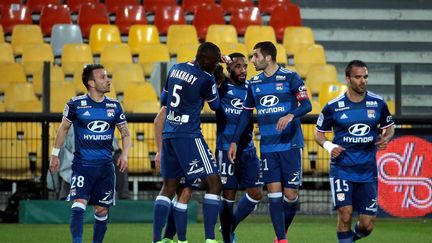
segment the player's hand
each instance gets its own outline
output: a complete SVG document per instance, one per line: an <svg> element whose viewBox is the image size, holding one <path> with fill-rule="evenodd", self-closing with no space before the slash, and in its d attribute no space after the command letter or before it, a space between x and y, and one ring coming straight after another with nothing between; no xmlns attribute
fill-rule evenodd
<svg viewBox="0 0 432 243"><path fill-rule="evenodd" d="M228 151L228 158L233 165L234 163L235 157L236 155L237 147L236 143L231 143Z"/></svg>
<svg viewBox="0 0 432 243"><path fill-rule="evenodd" d="M276 128L278 131L282 131L286 128L289 123L290 122L294 119L294 115L290 114L286 114L288 115L281 117L278 121Z"/></svg>
<svg viewBox="0 0 432 243"><path fill-rule="evenodd" d="M379 135L377 142L374 144L376 145L378 150L383 150L387 148L388 142L382 135Z"/></svg>
<svg viewBox="0 0 432 243"><path fill-rule="evenodd" d="M57 172L59 169L59 158L56 156L52 155L51 158L49 168L51 173Z"/></svg>
<svg viewBox="0 0 432 243"><path fill-rule="evenodd" d="M128 167L127 155L122 152L117 161L117 166L119 167L119 171L123 173L124 172L125 172Z"/></svg>
<svg viewBox="0 0 432 243"><path fill-rule="evenodd" d="M337 158L344 150L345 152L345 148L342 147L338 145L338 146L332 149L331 154L331 158Z"/></svg>
<svg viewBox="0 0 432 243"><path fill-rule="evenodd" d="M155 164L156 170L159 174L161 171L161 153L159 152L157 152L155 156Z"/></svg>

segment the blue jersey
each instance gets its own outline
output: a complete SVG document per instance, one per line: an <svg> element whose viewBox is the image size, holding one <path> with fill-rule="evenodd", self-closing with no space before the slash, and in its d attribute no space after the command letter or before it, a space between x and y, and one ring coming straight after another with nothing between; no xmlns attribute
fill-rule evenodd
<svg viewBox="0 0 432 243"><path fill-rule="evenodd" d="M163 138L186 137L202 137L200 126L200 114L204 101L211 102L219 101L217 90L213 75L202 70L193 63L188 62L174 65L169 72L166 84L163 91L167 94L162 96L161 104L167 107L167 114L163 134Z"/></svg>
<svg viewBox="0 0 432 243"><path fill-rule="evenodd" d="M233 136L235 132L235 129L238 123L240 115L243 109L243 102L246 95L247 89L245 86L239 86L231 83L227 77L218 89L221 102L221 108L216 112L217 124L217 140L216 149L221 150L228 151ZM238 145L238 150L248 151L255 148L252 140L253 124L252 118L240 138Z"/></svg>
<svg viewBox="0 0 432 243"><path fill-rule="evenodd" d="M331 132L333 128L334 136L333 143L347 149L337 157L331 160L331 169L330 176L357 182L369 182L375 180L377 172L376 159L376 147L375 143L382 130L394 124L392 117L384 100L379 96L371 92L367 91L364 99L360 102L353 102L344 94L328 102L319 116L316 127L319 132Z"/></svg>
<svg viewBox="0 0 432 243"><path fill-rule="evenodd" d="M67 120L73 123L73 127L75 136L75 149L73 163L77 163L86 166L100 167L112 162L113 141L115 126L127 122L121 106L118 101L105 96L103 101L97 103L87 95L83 95L72 98L66 105L63 114Z"/></svg>
<svg viewBox="0 0 432 243"><path fill-rule="evenodd" d="M299 75L292 71L280 67L272 76L268 77L262 72L248 81L248 87L246 99L244 105L244 109L254 109L256 106L261 137L260 144L260 149L262 153L287 151L293 148L302 148L304 144L303 136L300 124L300 116L304 115L299 109L299 102L306 100L310 107L305 86ZM282 132L276 129L279 119L291 112L295 117ZM305 112L311 111L306 109Z"/></svg>

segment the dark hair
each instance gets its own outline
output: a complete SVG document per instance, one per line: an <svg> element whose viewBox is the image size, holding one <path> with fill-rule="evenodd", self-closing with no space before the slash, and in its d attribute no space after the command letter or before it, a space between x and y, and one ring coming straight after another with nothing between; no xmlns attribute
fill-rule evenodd
<svg viewBox="0 0 432 243"><path fill-rule="evenodd" d="M245 58L244 54L237 52L233 52L235 53L232 53L228 55L231 59L236 58Z"/></svg>
<svg viewBox="0 0 432 243"><path fill-rule="evenodd" d="M365 64L363 61L359 60L353 60L349 62L345 69L345 75L346 77L350 77L351 75L351 71L353 66L356 67L363 67L367 68L366 62Z"/></svg>
<svg viewBox="0 0 432 243"><path fill-rule="evenodd" d="M85 66L82 73L82 81L85 87L88 89L88 82L89 80L93 80L94 78L93 74L93 70L100 69L104 69L104 66L100 64L87 64L89 65L85 65Z"/></svg>
<svg viewBox="0 0 432 243"><path fill-rule="evenodd" d="M212 73L215 69L217 64L220 60L220 57L221 53L219 47L214 44L210 42L203 42L199 47L197 51L196 58L196 60L201 69L210 73Z"/></svg>
<svg viewBox="0 0 432 243"><path fill-rule="evenodd" d="M268 55L270 55L273 61L276 61L277 51L275 46L272 42L268 41L263 41L265 42L259 42L254 46L254 50L259 48L260 49L262 54L264 57Z"/></svg>

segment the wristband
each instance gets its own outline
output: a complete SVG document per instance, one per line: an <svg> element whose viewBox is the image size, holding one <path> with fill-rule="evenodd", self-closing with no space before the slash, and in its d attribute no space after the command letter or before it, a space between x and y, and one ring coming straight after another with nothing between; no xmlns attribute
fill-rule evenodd
<svg viewBox="0 0 432 243"><path fill-rule="evenodd" d="M323 146L329 153L330 155L331 153L331 151L335 148L339 146L329 141L325 141L323 144Z"/></svg>
<svg viewBox="0 0 432 243"><path fill-rule="evenodd" d="M60 149L56 148L52 148L52 155L59 157L58 156L60 151Z"/></svg>

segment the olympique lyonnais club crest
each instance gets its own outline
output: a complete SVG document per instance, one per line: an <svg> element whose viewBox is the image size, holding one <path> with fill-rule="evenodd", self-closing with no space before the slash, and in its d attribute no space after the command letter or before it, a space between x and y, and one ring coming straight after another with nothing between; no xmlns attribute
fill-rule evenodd
<svg viewBox="0 0 432 243"><path fill-rule="evenodd" d="M432 212L432 154L432 144L428 141L416 136L402 136L391 141L386 150L378 151L377 156L378 173L379 177L378 194L378 202L380 207L386 212L394 216L406 218L424 216Z"/></svg>

